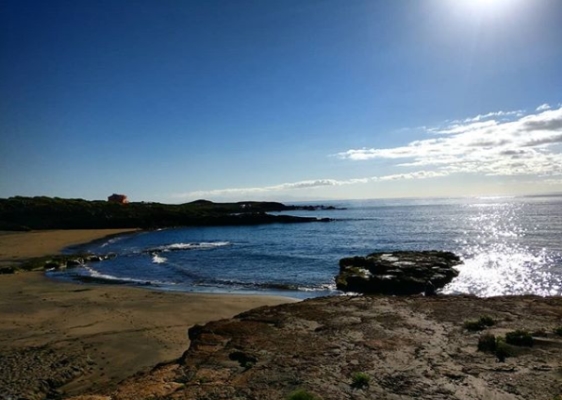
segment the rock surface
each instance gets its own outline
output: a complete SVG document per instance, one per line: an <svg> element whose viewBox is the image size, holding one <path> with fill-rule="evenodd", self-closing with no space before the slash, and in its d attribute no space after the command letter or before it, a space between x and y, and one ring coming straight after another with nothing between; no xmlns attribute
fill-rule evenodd
<svg viewBox="0 0 562 400"><path fill-rule="evenodd" d="M190 348L178 361L156 367L151 371L125 380L114 392L97 394L119 400L154 398L168 399L286 399L295 389L303 389L324 400L359 399L397 400L424 399L489 400L552 400L562 392L562 338L551 332L562 320L562 298L508 297L482 299L468 296L399 297L361 296L320 298L274 307L264 307L241 314L232 319L214 322L189 329ZM533 348L520 348L516 355L501 363L491 354L477 351L478 338L484 333L503 334L514 329L544 330L547 336L537 337ZM489 314L496 324L481 333L463 330L463 321ZM353 375L359 372L368 376L369 384L360 388L353 385ZM80 397L83 399L106 399L107 397Z"/></svg>
<svg viewBox="0 0 562 400"><path fill-rule="evenodd" d="M441 288L451 281L458 273L454 266L461 264L460 258L453 253L440 251L402 251L389 253L373 253L365 257L358 257L344 258L340 260L340 271L336 278L337 289L348 292L402 295L418 294L424 292L431 294L437 289Z"/></svg>
<svg viewBox="0 0 562 400"><path fill-rule="evenodd" d="M63 270L69 268L74 268L92 262L99 262L115 258L117 254L111 253L102 255L88 254L82 254L54 255L32 258L13 266L9 266L9 269L1 268L0 272L5 274L18 272L19 271L45 271L53 269L56 270Z"/></svg>

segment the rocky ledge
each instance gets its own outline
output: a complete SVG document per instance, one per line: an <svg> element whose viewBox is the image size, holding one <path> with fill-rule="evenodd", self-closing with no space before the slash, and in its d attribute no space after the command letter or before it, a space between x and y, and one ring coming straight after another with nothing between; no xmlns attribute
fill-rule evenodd
<svg viewBox="0 0 562 400"><path fill-rule="evenodd" d="M100 255L88 253L84 254L52 255L29 259L18 264L0 267L0 274L12 274L21 271L37 271L60 270L81 266L87 263L98 262L108 260L116 257L116 254L111 253Z"/></svg>
<svg viewBox="0 0 562 400"><path fill-rule="evenodd" d="M481 298L466 296L346 296L313 299L297 303L255 309L232 318L189 329L190 348L178 361L156 367L150 372L137 375L121 383L118 389L113 392L74 398L83 400L182 399L317 399L329 400L354 399L409 400L418 399L487 400L554 400L562 393L562 298L521 297ZM523 332L527 340L508 343L514 332Z"/></svg>
<svg viewBox="0 0 562 400"><path fill-rule="evenodd" d="M436 251L401 251L388 253L374 253L364 257L358 257L344 258L340 260L340 273L335 277L337 289L347 292L379 294L405 295L418 294L424 292L428 294L434 294L435 290L442 288L458 275L458 271L454 267L462 263L459 257L450 252Z"/></svg>

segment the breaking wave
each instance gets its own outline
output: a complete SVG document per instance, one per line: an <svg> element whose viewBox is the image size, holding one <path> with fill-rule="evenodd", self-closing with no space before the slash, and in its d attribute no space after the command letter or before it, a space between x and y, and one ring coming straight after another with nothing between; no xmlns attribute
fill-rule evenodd
<svg viewBox="0 0 562 400"><path fill-rule="evenodd" d="M146 250L146 252L153 253L188 250L212 249L231 245L230 242L223 241L221 242L210 242L188 243L175 243L167 245L160 246Z"/></svg>
<svg viewBox="0 0 562 400"><path fill-rule="evenodd" d="M75 276L75 278L81 281L88 282L108 283L117 284L130 284L147 286L174 285L170 282L166 282L151 280L145 280L126 277L118 277L113 275L101 273L93 268L86 265L84 268L88 274Z"/></svg>
<svg viewBox="0 0 562 400"><path fill-rule="evenodd" d="M168 259L157 254L153 254L152 258L152 262L156 264L162 264L166 262L167 260Z"/></svg>

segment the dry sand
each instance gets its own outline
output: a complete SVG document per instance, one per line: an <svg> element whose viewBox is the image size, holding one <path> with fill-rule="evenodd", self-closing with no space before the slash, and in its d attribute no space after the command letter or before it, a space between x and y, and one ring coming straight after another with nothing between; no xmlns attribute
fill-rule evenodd
<svg viewBox="0 0 562 400"><path fill-rule="evenodd" d="M42 391L52 390L65 381L71 381L61 386L65 394L76 394L93 389L109 389L121 380L139 371L179 357L188 347L187 329L192 325L229 317L255 307L289 302L295 300L278 297L165 293L137 288L75 284L51 281L40 273L31 272L0 276L0 364L0 387L8 387L5 393L40 397ZM0 235L0 258L13 261L53 253L67 246L117 233L109 230L66 231L32 232Z"/></svg>

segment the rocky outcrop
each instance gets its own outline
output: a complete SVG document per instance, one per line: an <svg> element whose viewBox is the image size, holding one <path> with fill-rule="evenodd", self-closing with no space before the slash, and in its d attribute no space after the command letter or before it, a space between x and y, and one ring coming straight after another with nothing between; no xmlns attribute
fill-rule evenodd
<svg viewBox="0 0 562 400"><path fill-rule="evenodd" d="M421 293L432 294L438 289L443 287L459 274L454 267L462 263L460 258L453 253L440 251L402 251L389 253L374 253L364 257L358 257L344 258L340 260L340 271L336 278L337 289L348 292L402 295L417 294Z"/></svg>
<svg viewBox="0 0 562 400"><path fill-rule="evenodd" d="M14 273L20 271L37 271L60 270L81 266L87 263L95 262L99 262L110 259L115 258L117 254L111 253L102 255L86 254L54 255L35 258L27 260L18 265L3 268L0 273Z"/></svg>
<svg viewBox="0 0 562 400"><path fill-rule="evenodd" d="M562 355L562 338L553 332L562 317L562 298L510 297L483 299L470 296L346 296L314 299L275 307L264 307L241 314L234 318L189 329L190 347L180 360L157 367L145 374L140 374L125 381L109 397L114 400L159 399L286 399L298 389L320 400L362 399L414 400L454 399L473 400L493 399L512 400L553 400L561 393L560 374ZM516 329L546 332L544 336L536 337L532 348L512 346L512 354L500 363L494 354L477 350L480 336L487 334L502 335ZM463 328L464 321L476 319L483 315L491 317L496 324L482 332L472 332ZM363 376L363 385L357 385L355 378Z"/></svg>

